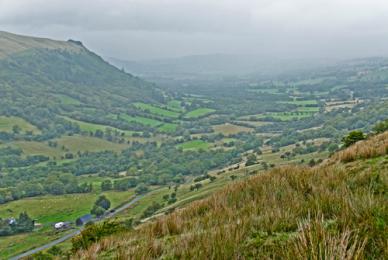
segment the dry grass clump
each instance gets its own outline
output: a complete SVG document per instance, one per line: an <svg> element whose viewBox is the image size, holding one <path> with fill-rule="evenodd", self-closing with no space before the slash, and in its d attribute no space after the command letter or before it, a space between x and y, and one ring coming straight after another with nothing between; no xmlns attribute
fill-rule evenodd
<svg viewBox="0 0 388 260"><path fill-rule="evenodd" d="M153 222L145 224L128 233L106 238L92 246L88 250L78 252L73 258L78 259L208 259L365 259L388 259L388 167L387 160L382 158L369 163L353 162L345 166L341 164L329 164L313 168L291 166L275 169L271 171L231 185L207 199L193 203L188 207L157 219ZM375 137L374 141L385 142L381 137ZM367 140L365 145L373 145L372 140Z"/></svg>
<svg viewBox="0 0 388 260"><path fill-rule="evenodd" d="M344 150L339 152L334 156L334 160L338 160L342 162L348 162L353 161L359 159L366 159L384 155L388 153L388 131L379 135L373 136L367 140L362 142L359 142Z"/></svg>

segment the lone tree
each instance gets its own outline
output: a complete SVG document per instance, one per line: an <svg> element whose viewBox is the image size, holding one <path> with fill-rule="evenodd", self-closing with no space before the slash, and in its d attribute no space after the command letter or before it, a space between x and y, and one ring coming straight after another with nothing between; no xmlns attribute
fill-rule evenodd
<svg viewBox="0 0 388 260"><path fill-rule="evenodd" d="M108 210L110 207L111 206L111 202L107 199L105 195L103 195L99 196L99 197L95 203L95 205L100 207L106 210Z"/></svg>
<svg viewBox="0 0 388 260"><path fill-rule="evenodd" d="M342 139L342 141L344 145L344 147L348 147L359 141L366 139L366 137L362 131L352 131L346 136Z"/></svg>
<svg viewBox="0 0 388 260"><path fill-rule="evenodd" d="M98 217L102 216L105 212L105 211L109 209L111 205L111 202L107 199L105 195L101 195L96 201L91 211L91 214L95 215Z"/></svg>

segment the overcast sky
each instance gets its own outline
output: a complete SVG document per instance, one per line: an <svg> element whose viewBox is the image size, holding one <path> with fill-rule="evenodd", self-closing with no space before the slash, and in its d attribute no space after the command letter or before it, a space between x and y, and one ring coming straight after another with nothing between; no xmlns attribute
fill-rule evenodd
<svg viewBox="0 0 388 260"><path fill-rule="evenodd" d="M388 0L104 0L0 0L0 30L23 34L66 40L70 38L80 40L89 48L104 56L133 60L215 53L244 54L254 54L283 58L346 58L372 56L388 56Z"/></svg>

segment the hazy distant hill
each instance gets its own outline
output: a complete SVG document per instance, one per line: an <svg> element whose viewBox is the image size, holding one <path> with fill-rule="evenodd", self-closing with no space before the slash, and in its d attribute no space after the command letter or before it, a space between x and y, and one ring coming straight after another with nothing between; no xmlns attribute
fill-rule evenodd
<svg viewBox="0 0 388 260"><path fill-rule="evenodd" d="M208 55L203 55L187 56L176 58L152 60L140 61L130 61L114 58L107 58L110 62L120 68L124 68L128 71L136 75L140 75L147 78L154 77L175 77L180 78L184 77L189 78L195 77L228 76L256 74L263 75L275 75L279 73L283 73L289 71L295 71L319 67L323 65L327 65L330 61L322 60L298 60L276 59L254 55L239 55L217 54L212 54Z"/></svg>

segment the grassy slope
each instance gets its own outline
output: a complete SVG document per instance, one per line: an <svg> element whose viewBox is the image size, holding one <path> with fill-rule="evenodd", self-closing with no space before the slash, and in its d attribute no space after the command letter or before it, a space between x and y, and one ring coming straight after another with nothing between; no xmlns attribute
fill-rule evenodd
<svg viewBox="0 0 388 260"><path fill-rule="evenodd" d="M205 149L205 150L209 149L209 148L211 144L205 141L201 140L194 140L190 141L177 145L178 148L182 148L184 150L190 150Z"/></svg>
<svg viewBox="0 0 388 260"><path fill-rule="evenodd" d="M30 37L18 35L0 31L0 59L8 56L12 54L24 51L33 48L57 49L66 50L74 52L79 52L81 49L81 47L67 42L51 40L49 39Z"/></svg>
<svg viewBox="0 0 388 260"><path fill-rule="evenodd" d="M122 259L172 258L227 259L239 258L324 259L335 257L339 259L370 258L388 258L388 200L387 196L388 184L388 132L340 152L321 165L313 168L290 166L281 167L228 186L208 199L192 203L188 207L140 226L134 231L105 239L85 251L80 252L74 258L112 257Z"/></svg>
<svg viewBox="0 0 388 260"><path fill-rule="evenodd" d="M177 118L179 117L179 113L160 108L159 107L148 104L142 103L135 103L135 106L139 109L146 111L149 111L149 113L160 116L172 118Z"/></svg>
<svg viewBox="0 0 388 260"><path fill-rule="evenodd" d="M12 117L14 116L8 117L4 116L0 116L0 133L1 131L6 132L12 132L13 126L17 125L18 126L20 127L21 131L25 132L26 131L31 131L36 134L40 133L39 129L33 125L29 123L25 120L19 117Z"/></svg>
<svg viewBox="0 0 388 260"><path fill-rule="evenodd" d="M64 136L56 140L59 146L64 146L70 150L68 151L75 153L79 151L83 152L87 151L91 152L95 152L108 150L118 152L128 147L128 145L124 144L119 144L107 141L106 140L94 137L82 136L74 135L76 136Z"/></svg>
<svg viewBox="0 0 388 260"><path fill-rule="evenodd" d="M194 110L187 113L184 117L187 118L197 118L205 116L214 112L216 111L214 109L204 108L200 108L195 110Z"/></svg>
<svg viewBox="0 0 388 260"><path fill-rule="evenodd" d="M243 132L251 132L254 130L251 128L246 127L225 123L227 124L217 125L213 126L214 131L217 133L221 133L225 135L232 135L237 134Z"/></svg>

